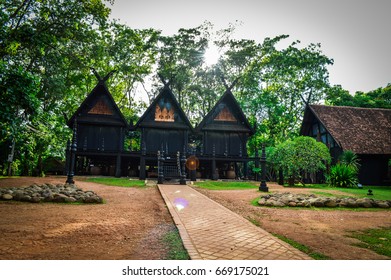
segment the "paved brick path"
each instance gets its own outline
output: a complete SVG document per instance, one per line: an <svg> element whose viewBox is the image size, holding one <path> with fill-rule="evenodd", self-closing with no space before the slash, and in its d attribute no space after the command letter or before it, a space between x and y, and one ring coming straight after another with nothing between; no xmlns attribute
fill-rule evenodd
<svg viewBox="0 0 391 280"><path fill-rule="evenodd" d="M192 259L218 260L270 260L311 259L310 257L282 241L233 212L188 186L180 185L159 185L158 187L177 226L183 241L184 245Z"/></svg>

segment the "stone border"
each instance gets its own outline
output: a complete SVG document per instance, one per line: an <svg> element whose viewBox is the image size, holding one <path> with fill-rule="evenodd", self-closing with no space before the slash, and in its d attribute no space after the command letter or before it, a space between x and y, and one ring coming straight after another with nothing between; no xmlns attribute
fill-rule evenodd
<svg viewBox="0 0 391 280"><path fill-rule="evenodd" d="M339 207L354 208L380 208L387 209L391 207L391 200L376 200L369 198L355 198L349 197L343 198L331 197L319 196L312 194L311 195L305 194L279 193L275 193L261 196L257 203L261 206L280 207L320 207L335 208Z"/></svg>
<svg viewBox="0 0 391 280"><path fill-rule="evenodd" d="M55 185L51 184L41 184L43 185L32 184L31 186L24 187L0 188L0 200L10 201L11 200L36 203L45 202L68 203L76 202L83 203L103 203L103 199L94 192L92 191L84 191L73 184L59 184Z"/></svg>

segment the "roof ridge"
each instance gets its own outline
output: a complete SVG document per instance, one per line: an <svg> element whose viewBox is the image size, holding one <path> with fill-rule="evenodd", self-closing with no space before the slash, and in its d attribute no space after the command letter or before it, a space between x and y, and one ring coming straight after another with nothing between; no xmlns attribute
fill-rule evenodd
<svg viewBox="0 0 391 280"><path fill-rule="evenodd" d="M380 110L391 111L391 109L385 108L372 108L364 107L346 106L333 105L315 104L310 104L309 106L313 107L314 106L319 106L333 108L345 108L361 110Z"/></svg>

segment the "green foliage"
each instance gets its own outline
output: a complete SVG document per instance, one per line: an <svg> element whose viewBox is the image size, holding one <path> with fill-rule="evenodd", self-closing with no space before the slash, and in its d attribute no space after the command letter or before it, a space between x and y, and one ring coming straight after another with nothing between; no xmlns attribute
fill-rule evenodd
<svg viewBox="0 0 391 280"><path fill-rule="evenodd" d="M340 162L335 165L331 167L330 172L327 176L327 180L330 185L334 187L349 188L356 187L358 183L358 172L360 167L359 160L358 156L354 152L347 150L342 153L340 157Z"/></svg>
<svg viewBox="0 0 391 280"><path fill-rule="evenodd" d="M355 171L358 172L361 165L360 165L358 156L353 152L349 150L348 150L346 151L345 151L341 154L340 159L341 163L351 168Z"/></svg>
<svg viewBox="0 0 391 280"><path fill-rule="evenodd" d="M391 83L386 86L386 87L373 90L366 93L362 92L357 92L353 95L348 92L338 85L328 89L327 92L326 104L330 105L343 106L361 107L368 108L382 108L391 109Z"/></svg>
<svg viewBox="0 0 391 280"><path fill-rule="evenodd" d="M5 152L0 154L1 165L7 165L6 160L10 151L8 147L14 138L16 142L14 160L21 164L14 165L14 174L33 175L42 174L43 163L47 157L64 157L65 140L70 138L70 132L66 125L66 121L81 103L97 82L90 69L94 68L102 77L115 68L116 72L107 82L114 99L127 119L135 121L137 112L144 109L142 104L134 103L134 88L151 73L155 62L157 38L160 32L152 29L134 30L117 22L108 20L109 10L102 0L82 0L56 1L50 0L12 1L6 0L1 2L0 17L0 98L2 105L0 116L0 150ZM130 143L132 147L138 143Z"/></svg>
<svg viewBox="0 0 391 280"><path fill-rule="evenodd" d="M327 146L320 142L318 142L314 139L310 137L301 136L294 139L286 141L278 145L270 154L269 160L277 170L281 168L283 170L285 178L301 178L303 173L312 173L326 169L326 164L331 163L331 157Z"/></svg>
<svg viewBox="0 0 391 280"><path fill-rule="evenodd" d="M347 188L356 187L358 183L357 175L357 171L353 168L352 167L345 164L338 163L330 168L330 172L327 176L327 180L330 185L330 186L343 188Z"/></svg>

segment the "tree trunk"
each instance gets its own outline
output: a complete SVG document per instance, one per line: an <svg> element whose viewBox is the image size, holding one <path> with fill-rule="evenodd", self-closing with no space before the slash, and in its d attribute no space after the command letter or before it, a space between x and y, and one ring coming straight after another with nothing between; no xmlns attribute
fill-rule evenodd
<svg viewBox="0 0 391 280"><path fill-rule="evenodd" d="M37 166L38 174L36 174L40 177L44 176L43 175L43 169L42 158L42 154L39 154Z"/></svg>

